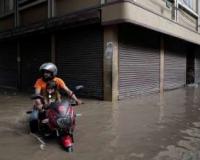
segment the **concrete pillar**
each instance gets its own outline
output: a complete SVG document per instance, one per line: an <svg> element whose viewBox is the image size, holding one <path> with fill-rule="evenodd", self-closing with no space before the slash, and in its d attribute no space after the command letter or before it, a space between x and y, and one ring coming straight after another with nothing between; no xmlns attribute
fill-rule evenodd
<svg viewBox="0 0 200 160"><path fill-rule="evenodd" d="M199 16L200 16L200 4L199 0L197 0L196 3L196 11ZM199 32L199 27L200 21L199 17L197 17L197 32Z"/></svg>
<svg viewBox="0 0 200 160"><path fill-rule="evenodd" d="M56 17L55 16L55 0L48 0L48 18Z"/></svg>
<svg viewBox="0 0 200 160"><path fill-rule="evenodd" d="M20 42L21 41L17 40L17 70L18 74L16 75L18 75L17 88L20 89L21 89L21 57L20 46Z"/></svg>
<svg viewBox="0 0 200 160"><path fill-rule="evenodd" d="M55 17L56 12L55 9L55 3L56 5L55 0L52 0L52 17Z"/></svg>
<svg viewBox="0 0 200 160"><path fill-rule="evenodd" d="M14 13L15 21L14 19L15 23L14 22L15 26L16 27L20 26L19 15L18 1L16 0L14 0Z"/></svg>
<svg viewBox="0 0 200 160"><path fill-rule="evenodd" d="M51 18L52 16L52 9L51 0L48 0L48 18Z"/></svg>
<svg viewBox="0 0 200 160"><path fill-rule="evenodd" d="M55 15L55 0L48 0L48 18L53 18ZM55 44L55 35L53 32L51 35L51 60L54 64L56 60L55 59L55 51L56 53Z"/></svg>
<svg viewBox="0 0 200 160"><path fill-rule="evenodd" d="M119 57L118 50L118 30L117 26L106 26L104 29L104 100L113 101L118 100L118 83L119 79L118 64L118 55Z"/></svg>
<svg viewBox="0 0 200 160"><path fill-rule="evenodd" d="M102 0L100 1L102 6L104 4L106 3L106 0Z"/></svg>
<svg viewBox="0 0 200 160"><path fill-rule="evenodd" d="M165 53L164 44L164 40L163 36L161 36L160 41L160 93L163 94L164 92L164 51Z"/></svg>
<svg viewBox="0 0 200 160"><path fill-rule="evenodd" d="M175 21L178 22L178 0L176 0L174 1L175 9Z"/></svg>

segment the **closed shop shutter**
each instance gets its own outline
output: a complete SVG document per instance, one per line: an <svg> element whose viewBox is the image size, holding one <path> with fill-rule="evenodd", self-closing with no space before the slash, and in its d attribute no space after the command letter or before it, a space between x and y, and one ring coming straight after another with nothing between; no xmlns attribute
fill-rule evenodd
<svg viewBox="0 0 200 160"><path fill-rule="evenodd" d="M186 44L185 44L179 40L172 38L166 38L165 41L165 50L164 61L165 59L164 66L164 88L165 90L178 88L186 84L186 55L187 51Z"/></svg>
<svg viewBox="0 0 200 160"><path fill-rule="evenodd" d="M195 52L195 83L200 83L200 47L198 47Z"/></svg>
<svg viewBox="0 0 200 160"><path fill-rule="evenodd" d="M39 68L41 64L45 62L49 62L51 58L51 48L50 37L45 35L44 36L32 37L27 38L22 40L21 43L20 47L21 53L21 86L23 90L27 90L29 91L33 90L33 87L34 83L38 77L39 75Z"/></svg>
<svg viewBox="0 0 200 160"><path fill-rule="evenodd" d="M103 36L102 28L97 26L86 26L88 27L77 28L66 31L58 34L56 40L57 44L56 45L57 50L56 54L56 61L58 66L59 72L59 76L64 79L69 88L73 89L77 85L82 85L85 87L83 93L82 91L82 96L91 97L102 99L103 97L103 39L102 34Z"/></svg>
<svg viewBox="0 0 200 160"><path fill-rule="evenodd" d="M17 65L17 43L15 42L1 42L0 45L0 75L1 73L0 80L0 86L2 87L17 88L17 80L18 76Z"/></svg>
<svg viewBox="0 0 200 160"><path fill-rule="evenodd" d="M127 26L125 27L121 27L119 33L119 99L123 99L125 97L134 96L139 94L143 94L155 92L159 91L160 68L159 39L159 35L154 32L145 29L139 28L135 28L131 29L131 28Z"/></svg>

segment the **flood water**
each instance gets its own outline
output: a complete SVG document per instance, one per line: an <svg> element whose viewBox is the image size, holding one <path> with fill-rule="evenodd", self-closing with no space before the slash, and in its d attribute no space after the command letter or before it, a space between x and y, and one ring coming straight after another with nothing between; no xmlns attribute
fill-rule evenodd
<svg viewBox="0 0 200 160"><path fill-rule="evenodd" d="M95 100L84 100L85 104L75 107L77 114L77 123L74 135L75 143L73 153L65 153L55 139L47 140L42 140L47 144L41 148L41 142L34 135L29 133L26 111L31 109L32 103L29 98L29 95L9 92L8 94L4 92L0 94L0 160L50 160L135 160L200 160L200 86L198 87L189 87L167 92L163 96L156 94L145 96L139 96L134 98L128 99L114 103Z"/></svg>

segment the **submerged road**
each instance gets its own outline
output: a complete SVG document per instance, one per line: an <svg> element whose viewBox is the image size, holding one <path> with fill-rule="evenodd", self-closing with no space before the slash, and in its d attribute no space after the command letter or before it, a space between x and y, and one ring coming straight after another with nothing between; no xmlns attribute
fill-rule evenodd
<svg viewBox="0 0 200 160"><path fill-rule="evenodd" d="M134 98L128 99L114 103L95 100L84 100L85 104L75 107L76 112L78 113L76 129L74 134L75 144L73 153L67 153L61 149L59 145L55 139L49 140L40 139L29 132L26 111L31 109L32 104L28 95L17 93L0 93L0 160L57 160L144 160L200 160L200 86L198 87L189 87L167 92L162 96L156 94L145 96L139 96Z"/></svg>

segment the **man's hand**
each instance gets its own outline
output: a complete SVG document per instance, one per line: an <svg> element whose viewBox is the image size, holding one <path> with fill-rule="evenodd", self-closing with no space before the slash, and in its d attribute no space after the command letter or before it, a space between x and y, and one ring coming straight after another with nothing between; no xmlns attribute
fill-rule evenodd
<svg viewBox="0 0 200 160"><path fill-rule="evenodd" d="M82 101L78 99L77 100L76 102L78 106L79 105L83 104L83 101Z"/></svg>

